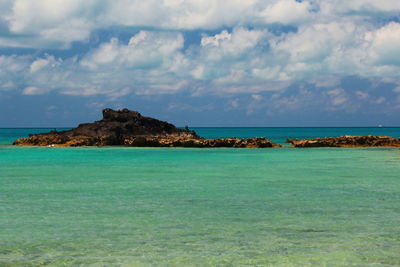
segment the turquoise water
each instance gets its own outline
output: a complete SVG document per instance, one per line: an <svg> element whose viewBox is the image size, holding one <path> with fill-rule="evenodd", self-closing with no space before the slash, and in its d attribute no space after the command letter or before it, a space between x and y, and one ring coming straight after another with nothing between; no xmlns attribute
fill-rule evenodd
<svg viewBox="0 0 400 267"><path fill-rule="evenodd" d="M15 147L3 145L0 149L0 266L396 266L400 265L400 149L294 149L290 148L264 149L105 148L55 148ZM236 135L247 133L241 129Z"/></svg>

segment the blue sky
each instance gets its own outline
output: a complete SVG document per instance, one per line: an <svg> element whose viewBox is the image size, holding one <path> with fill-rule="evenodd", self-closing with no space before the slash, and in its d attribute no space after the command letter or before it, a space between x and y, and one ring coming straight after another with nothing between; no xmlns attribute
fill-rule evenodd
<svg viewBox="0 0 400 267"><path fill-rule="evenodd" d="M400 4L398 0L250 0L246 1L238 0L150 0L146 1L126 0L1 0L0 5L0 127L47 127L70 126L99 119L103 108L127 108L180 125L199 126L375 126L379 125L400 126Z"/></svg>

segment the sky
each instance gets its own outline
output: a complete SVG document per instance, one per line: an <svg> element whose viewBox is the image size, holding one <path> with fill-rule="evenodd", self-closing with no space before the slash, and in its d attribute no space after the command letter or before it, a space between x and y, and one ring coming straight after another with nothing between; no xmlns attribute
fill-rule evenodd
<svg viewBox="0 0 400 267"><path fill-rule="evenodd" d="M182 126L255 126L260 127L301 126L400 126L400 0L164 0L0 0L0 127L70 127L100 119L102 108L127 108Z"/></svg>

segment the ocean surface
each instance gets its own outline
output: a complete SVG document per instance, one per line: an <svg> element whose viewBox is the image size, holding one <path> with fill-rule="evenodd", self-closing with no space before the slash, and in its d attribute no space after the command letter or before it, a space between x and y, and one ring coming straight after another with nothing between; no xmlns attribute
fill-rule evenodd
<svg viewBox="0 0 400 267"><path fill-rule="evenodd" d="M14 139L25 136L29 133L45 132L52 129L0 129L0 266L400 266L400 150L396 148L380 148L344 149L332 148L298 149L291 148L253 149L132 148L115 147L87 148L14 147L9 145ZM240 137L264 136L283 144L287 138L296 138L367 134L400 136L400 128L194 128L200 135L210 138L235 136Z"/></svg>

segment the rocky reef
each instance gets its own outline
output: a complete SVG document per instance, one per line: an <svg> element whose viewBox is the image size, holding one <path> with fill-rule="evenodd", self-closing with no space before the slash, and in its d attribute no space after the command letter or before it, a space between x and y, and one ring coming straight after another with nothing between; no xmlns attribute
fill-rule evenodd
<svg viewBox="0 0 400 267"><path fill-rule="evenodd" d="M16 140L12 145L23 146L64 146L68 147L83 146L123 146L146 147L223 147L246 148L257 148L280 147L280 145L272 142L263 137L241 139L237 138L207 139L198 136L195 132L188 129L180 129L169 123L152 118L143 116L138 112L125 109L119 110L103 109L103 119L92 123L81 124L76 128L66 131L52 131L48 133L29 135L29 137Z"/></svg>
<svg viewBox="0 0 400 267"><path fill-rule="evenodd" d="M385 136L375 136L369 135L367 136L351 136L331 137L311 139L305 139L301 140L297 139L290 139L286 141L290 143L297 148L318 147L400 147L400 138L396 138Z"/></svg>

